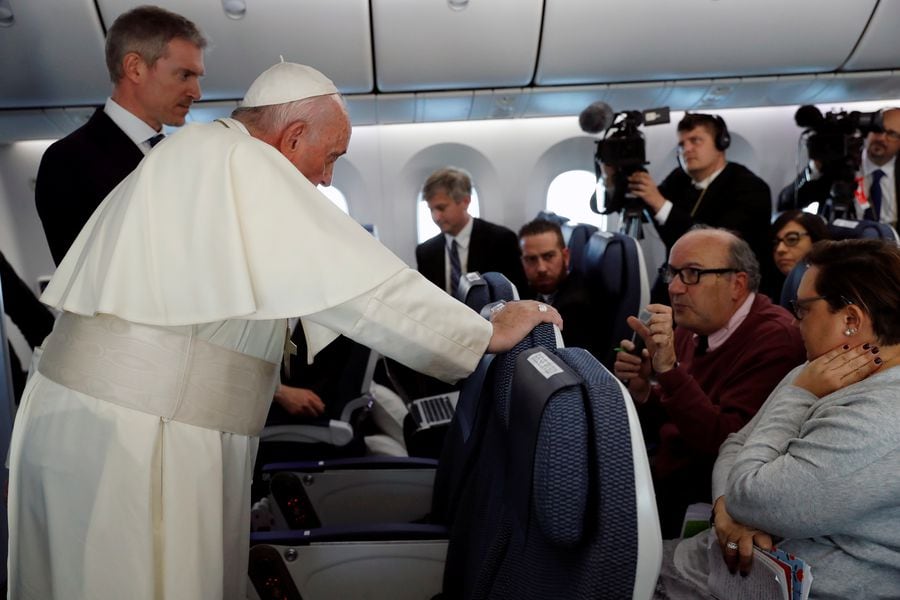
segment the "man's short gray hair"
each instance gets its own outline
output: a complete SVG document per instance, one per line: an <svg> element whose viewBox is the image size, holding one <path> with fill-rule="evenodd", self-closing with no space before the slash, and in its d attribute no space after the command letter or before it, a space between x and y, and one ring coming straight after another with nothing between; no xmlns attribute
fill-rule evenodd
<svg viewBox="0 0 900 600"><path fill-rule="evenodd" d="M455 167L446 167L433 172L427 179L422 190L422 196L425 201L429 200L437 194L442 192L446 194L457 203L470 196L472 192L472 185L470 175L462 169Z"/></svg>
<svg viewBox="0 0 900 600"><path fill-rule="evenodd" d="M726 228L717 228L702 224L696 224L688 232L701 231L715 231L724 232L730 235L732 239L729 245L729 253L728 257L729 267L741 272L746 273L748 290L754 293L758 291L761 277L759 262L749 245L737 232Z"/></svg>
<svg viewBox="0 0 900 600"><path fill-rule="evenodd" d="M133 52L138 54L145 63L151 67L165 54L168 43L175 38L186 40L201 50L206 47L207 41L194 23L183 16L156 6L145 5L137 7L119 16L113 23L108 32L105 47L105 57L111 82L115 84L124 76L122 62L126 55Z"/></svg>

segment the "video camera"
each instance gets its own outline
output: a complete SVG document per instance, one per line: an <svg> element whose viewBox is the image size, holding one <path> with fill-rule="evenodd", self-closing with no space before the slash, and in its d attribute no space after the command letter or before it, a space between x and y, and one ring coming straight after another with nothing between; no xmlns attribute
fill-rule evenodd
<svg viewBox="0 0 900 600"><path fill-rule="evenodd" d="M645 170L646 158L644 136L638 128L642 125L653 125L669 122L669 107L664 107L642 111L632 110L615 113L609 105L603 102L595 102L583 110L579 117L579 123L583 131L590 133L603 133L602 139L598 140L594 160L596 173L598 180L603 177L602 164L614 167L616 171L613 181L613 193L607 195L604 210L600 211L596 193L591 199L591 209L595 212L603 214L623 212L623 229L632 228L635 232L639 231L640 219L645 206L641 199L628 192L628 177L635 172Z"/></svg>
<svg viewBox="0 0 900 600"><path fill-rule="evenodd" d="M820 199L819 213L830 222L836 218L855 217L853 210L854 193L857 187L856 175L861 167L864 138L869 133L883 131L882 112L833 111L823 115L817 107L810 105L803 105L795 113L795 123L804 129L803 135L807 136L806 142L809 158L819 163L823 181L830 184L829 197Z"/></svg>

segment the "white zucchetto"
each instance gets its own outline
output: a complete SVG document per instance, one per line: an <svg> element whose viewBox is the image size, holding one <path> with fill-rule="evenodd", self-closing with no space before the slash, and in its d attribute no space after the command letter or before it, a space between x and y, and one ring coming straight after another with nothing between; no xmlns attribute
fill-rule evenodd
<svg viewBox="0 0 900 600"><path fill-rule="evenodd" d="M282 61L269 68L257 77L248 90L240 107L249 108L282 104L314 97L340 93L333 82L318 70L305 65Z"/></svg>

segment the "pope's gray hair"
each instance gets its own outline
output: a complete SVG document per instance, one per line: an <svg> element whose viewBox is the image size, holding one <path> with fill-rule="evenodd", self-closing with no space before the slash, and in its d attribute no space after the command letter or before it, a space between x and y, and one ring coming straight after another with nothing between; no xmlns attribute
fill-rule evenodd
<svg viewBox="0 0 900 600"><path fill-rule="evenodd" d="M332 103L336 102L342 111L346 114L346 106L342 98L339 94L322 95L286 103L259 107L238 107L232 112L231 117L241 122L254 134L265 136L278 134L293 122L302 121L310 125L311 134L315 137L318 133L321 124L331 115Z"/></svg>

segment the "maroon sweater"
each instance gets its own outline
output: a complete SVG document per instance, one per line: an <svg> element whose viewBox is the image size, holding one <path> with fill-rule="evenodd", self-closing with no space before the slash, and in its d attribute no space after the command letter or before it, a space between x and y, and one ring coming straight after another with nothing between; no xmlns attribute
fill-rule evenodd
<svg viewBox="0 0 900 600"><path fill-rule="evenodd" d="M674 343L679 366L658 376L658 384L640 410L645 431L655 427L658 432L658 449L654 462L654 479L665 480L677 475L676 486L695 482L697 501L708 501L711 470L721 444L729 434L742 428L754 415L780 380L794 367L805 361L805 352L798 328L793 325L791 316L786 310L773 304L765 295L757 294L747 317L722 346L701 355L695 355L695 344L692 333L683 328L676 328Z"/></svg>

